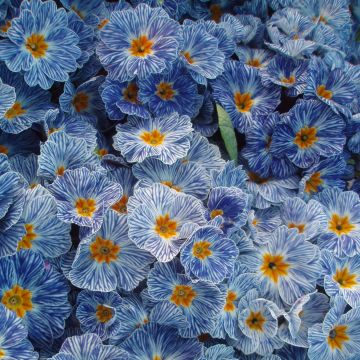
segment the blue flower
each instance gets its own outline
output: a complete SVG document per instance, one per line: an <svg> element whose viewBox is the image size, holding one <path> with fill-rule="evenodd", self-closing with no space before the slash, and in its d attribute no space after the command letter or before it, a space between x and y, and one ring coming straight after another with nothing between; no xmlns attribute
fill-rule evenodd
<svg viewBox="0 0 360 360"><path fill-rule="evenodd" d="M250 207L251 197L246 193L240 189L235 187L215 187L211 190L208 201L207 219L213 219L218 216L222 217L224 221L222 228L226 234L230 234L245 225Z"/></svg>
<svg viewBox="0 0 360 360"><path fill-rule="evenodd" d="M135 164L132 168L133 173L139 181L138 186L143 187L152 186L153 183L161 183L175 190L195 197L204 200L208 195L210 187L210 178L204 169L195 163L183 163L179 160L171 165L164 164L160 160L149 158L140 163Z"/></svg>
<svg viewBox="0 0 360 360"><path fill-rule="evenodd" d="M318 101L314 100L310 100L297 103L284 118L282 122L277 126L272 138L271 151L278 156L282 156L286 155L295 165L302 168L306 168L316 164L320 156L327 157L338 154L342 151L345 142L345 138L343 130L345 125L342 118L332 112L330 108Z"/></svg>
<svg viewBox="0 0 360 360"><path fill-rule="evenodd" d="M322 204L315 200L310 200L307 204L299 198L296 197L288 199L284 202L281 208L281 218L284 224L289 228L296 228L300 234L304 234L306 240L310 241L313 240L325 230L327 225L327 219L323 209Z"/></svg>
<svg viewBox="0 0 360 360"><path fill-rule="evenodd" d="M78 336L72 336L67 338L62 345L59 353L48 360L90 360L94 359L99 360L129 360L128 354L124 351L115 346L109 345L103 345L101 341L100 337L92 333L82 335Z"/></svg>
<svg viewBox="0 0 360 360"><path fill-rule="evenodd" d="M139 90L137 82L133 80L134 81L121 82L117 80L112 80L107 77L102 87L101 96L108 114L111 120L120 120L124 118L125 114L137 116L143 118L150 118L151 116L145 105L141 102L138 96L139 94Z"/></svg>
<svg viewBox="0 0 360 360"><path fill-rule="evenodd" d="M62 5L67 9L73 11L77 15L79 19L83 20L87 24L93 26L98 25L99 20L98 16L101 12L104 6L103 0L90 0L86 1L78 0L60 0Z"/></svg>
<svg viewBox="0 0 360 360"><path fill-rule="evenodd" d="M97 52L101 62L109 74L110 79L122 82L132 80L136 75L140 79L146 78L151 74L156 73L160 73L169 65L176 60L180 46L182 42L182 33L180 25L174 20L169 18L166 12L160 8L151 8L145 4L140 4L134 9L119 11L114 11L111 16L109 23L101 30L100 35L101 40L97 48Z"/></svg>
<svg viewBox="0 0 360 360"><path fill-rule="evenodd" d="M309 76L307 86L305 89L305 98L313 98L318 99L331 107L332 110L338 114L343 114L350 118L351 114L350 105L352 103L357 94L356 88L350 73L337 68L333 69L327 66L326 63L314 57L310 62L309 67Z"/></svg>
<svg viewBox="0 0 360 360"><path fill-rule="evenodd" d="M203 357L200 358L200 360L236 360L234 352L234 350L231 346L227 346L223 344L218 344L210 347L205 350L204 353Z"/></svg>
<svg viewBox="0 0 360 360"><path fill-rule="evenodd" d="M232 274L235 262L239 252L233 240L226 238L220 229L212 226L204 226L206 227L201 227L193 233L182 249L180 259L187 275L191 277L195 277L201 280L215 283L219 283Z"/></svg>
<svg viewBox="0 0 360 360"><path fill-rule="evenodd" d="M121 348L128 352L132 359L136 360L149 359L169 359L175 356L177 360L197 359L202 354L202 346L197 339L185 339L179 336L177 330L169 327L150 323L141 328L136 331L127 339L121 344Z"/></svg>
<svg viewBox="0 0 360 360"><path fill-rule="evenodd" d="M274 177L283 178L293 175L296 171L296 167L286 157L278 158L276 152L271 151L272 147L272 139L277 125L282 121L278 111L265 116L257 116L251 128L246 133L246 145L242 150L241 154L247 161L249 168L263 178L274 176Z"/></svg>
<svg viewBox="0 0 360 360"><path fill-rule="evenodd" d="M67 223L74 223L81 226L87 227L93 233L100 229L103 220L103 216L107 209L117 201L122 196L122 189L120 185L106 179L106 177L97 172L92 172L86 168L81 168L73 170L68 170L64 172L63 176L57 177L53 183L49 186L49 190L56 199L59 219Z"/></svg>
<svg viewBox="0 0 360 360"><path fill-rule="evenodd" d="M254 249L253 255L250 258L244 257L243 262L251 271L257 273L260 283L259 288L263 296L275 302L280 306L284 303L290 305L294 303L300 296L307 294L315 290L315 284L320 272L319 257L319 252L317 247L305 240L304 235L300 234L294 229L289 229L284 226L280 226L270 237L267 243L258 248ZM241 254L240 255L240 261L242 261Z"/></svg>
<svg viewBox="0 0 360 360"><path fill-rule="evenodd" d="M343 258L338 258L325 248L321 253L321 264L323 269L324 283L324 287L327 294L332 297L339 295L353 308L359 307L360 303L360 254L350 258L345 257Z"/></svg>
<svg viewBox="0 0 360 360"><path fill-rule="evenodd" d="M253 124L255 116L267 114L275 109L280 101L280 92L278 88L274 86L267 87L263 86L258 70L236 61L227 61L225 64L225 72L212 83L214 99L222 105L229 115L234 126L238 131L243 133L249 129Z"/></svg>
<svg viewBox="0 0 360 360"><path fill-rule="evenodd" d="M335 256L342 257L347 256L351 257L360 254L360 204L359 195L352 191L346 191L342 192L339 188L329 188L324 190L315 197L323 206L326 215L327 225L322 234L318 237L317 242L321 249L325 248L332 252Z"/></svg>
<svg viewBox="0 0 360 360"><path fill-rule="evenodd" d="M71 268L69 275L70 280L76 287L87 289L94 291L112 291L118 288L128 291L132 291L146 276L149 269L149 264L155 259L146 251L138 248L133 242L129 240L128 233L127 216L118 214L110 209L106 214L102 226L98 232L91 237L81 241Z"/></svg>
<svg viewBox="0 0 360 360"><path fill-rule="evenodd" d="M46 112L51 107L50 100L50 93L41 89L40 87L31 88L25 83L21 75L12 73L7 69L5 65L1 64L0 69L0 78L3 82L2 86L1 97L5 98L0 102L2 108L0 112L0 127L4 132L17 134L31 127L32 124L42 119Z"/></svg>
<svg viewBox="0 0 360 360"><path fill-rule="evenodd" d="M174 261L166 263L157 262L149 274L148 281L148 289L150 296L157 300L165 301L170 303L172 308L184 316L187 323L187 328L179 327L179 334L185 337L193 337L211 331L215 323L216 318L224 303L224 297L219 290L216 285L209 283L200 281L193 283L190 278L182 274L181 266L178 261Z"/></svg>
<svg viewBox="0 0 360 360"><path fill-rule="evenodd" d="M184 37L181 49L181 58L183 62L188 69L194 80L201 84L206 85L207 83L207 79L214 79L220 75L224 70L224 62L225 58L224 54L220 49L218 39L207 31L206 25L203 23L185 22L182 28Z"/></svg>
<svg viewBox="0 0 360 360"><path fill-rule="evenodd" d="M262 69L262 68L266 69L269 63L273 56L273 53L268 50L264 49L256 49L244 46L238 46L235 52L240 62L252 67Z"/></svg>
<svg viewBox="0 0 360 360"><path fill-rule="evenodd" d="M85 332L91 332L97 334L102 340L106 340L118 331L121 325L118 313L122 306L122 300L119 294L115 292L93 292L86 290L82 290L77 297L77 301L76 316L80 323L81 328Z"/></svg>
<svg viewBox="0 0 360 360"><path fill-rule="evenodd" d="M147 103L152 113L156 116L165 116L175 112L179 113L179 115L187 115L192 118L198 114L201 105L203 101L203 97L198 94L197 84L192 78L184 66L179 62L175 62L169 72L152 75L138 82L140 87L139 98L143 103Z"/></svg>
<svg viewBox="0 0 360 360"><path fill-rule="evenodd" d="M38 354L34 352L33 347L31 343L27 338L28 334L26 327L23 323L21 319L16 316L13 312L9 310L4 306L0 304L0 317L1 321L0 334L0 353L3 358L7 359L28 360L38 360Z"/></svg>
<svg viewBox="0 0 360 360"><path fill-rule="evenodd" d="M129 234L130 239L139 247L148 251L160 261L169 261L179 253L181 247L185 242L188 235L188 225L194 224L205 225L204 211L202 203L191 196L176 192L168 187L161 184L155 183L151 187L138 189L133 196L129 199L128 208L129 213L128 218Z"/></svg>
<svg viewBox="0 0 360 360"><path fill-rule="evenodd" d="M114 137L114 148L120 151L127 161L132 162L140 162L149 157L157 158L166 164L172 164L186 155L190 147L190 142L192 130L191 119L187 116L179 116L176 112L168 116L145 120L140 118L133 117L129 118L127 123L117 126L117 133Z"/></svg>
<svg viewBox="0 0 360 360"><path fill-rule="evenodd" d="M22 251L9 258L0 259L1 276L0 277L0 291L2 304L21 318L28 328L29 334L29 338L36 347L50 347L54 339L62 335L65 319L69 316L71 309L67 296L69 289L67 284L65 278L51 267L46 267L40 255L32 252L26 252Z"/></svg>
<svg viewBox="0 0 360 360"><path fill-rule="evenodd" d="M57 176L62 176L67 169L75 169L83 166L88 168L101 170L99 162L95 155L87 148L87 144L85 140L69 136L63 131L58 131L50 135L45 143L41 145L40 154L38 161L39 166L38 171L39 176L49 181L54 181Z"/></svg>
<svg viewBox="0 0 360 360"><path fill-rule="evenodd" d="M308 66L308 62L303 60L297 60L283 56L278 55L271 59L267 67L261 70L261 77L263 82L267 87L271 83L281 86L287 89L287 95L292 96L297 96L304 93L307 84L308 78L308 74L307 70Z"/></svg>
<svg viewBox="0 0 360 360"><path fill-rule="evenodd" d="M20 154L29 154L33 153L38 154L40 146L40 139L38 133L30 129L29 129L17 134L9 134L4 132L0 130L0 154L6 154L9 158L15 155Z"/></svg>
<svg viewBox="0 0 360 360"><path fill-rule="evenodd" d="M292 306L288 312L284 313L285 321L280 325L278 334L281 339L287 343L296 346L307 348L309 347L308 338L308 329L313 325L317 323L321 323L329 309L329 298L324 294L315 292L315 293L305 295L299 298Z"/></svg>
<svg viewBox="0 0 360 360"><path fill-rule="evenodd" d="M327 314L322 324L320 323L313 325L308 332L309 347L308 356L310 360L326 360L355 359L360 350L360 308L351 309L344 314L345 306L346 304L342 298L336 298L333 306Z"/></svg>
<svg viewBox="0 0 360 360"><path fill-rule="evenodd" d="M243 190L246 189L246 183L248 179L247 174L242 165L236 166L235 161L227 161L225 165L221 170L215 169L211 171L212 182L211 183L212 187L236 187Z"/></svg>
<svg viewBox="0 0 360 360"><path fill-rule="evenodd" d="M0 57L11 71L16 72L24 71L24 78L26 83L30 86L38 85L44 89L49 89L55 81L66 82L69 77L69 73L75 71L77 67L76 59L80 56L81 52L78 46L79 38L73 31L68 28L68 23L66 13L64 9L57 9L56 3L52 1L43 2L40 0L21 2L20 16L12 20L10 29L8 31L8 38L0 41ZM51 22L51 28L47 25Z"/></svg>

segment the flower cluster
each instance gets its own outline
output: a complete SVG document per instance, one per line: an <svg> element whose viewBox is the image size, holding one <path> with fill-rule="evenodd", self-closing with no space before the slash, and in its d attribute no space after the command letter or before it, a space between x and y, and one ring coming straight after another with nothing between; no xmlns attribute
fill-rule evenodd
<svg viewBox="0 0 360 360"><path fill-rule="evenodd" d="M356 360L360 352L360 0L0 0L0 360L307 360Z"/></svg>

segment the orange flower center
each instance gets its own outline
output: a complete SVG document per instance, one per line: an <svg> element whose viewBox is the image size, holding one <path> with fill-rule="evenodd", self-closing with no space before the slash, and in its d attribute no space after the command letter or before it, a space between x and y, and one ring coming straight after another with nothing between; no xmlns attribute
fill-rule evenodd
<svg viewBox="0 0 360 360"><path fill-rule="evenodd" d="M210 6L211 19L215 21L217 23L219 23L222 15L222 10L219 4L214 4Z"/></svg>
<svg viewBox="0 0 360 360"><path fill-rule="evenodd" d="M59 166L56 171L56 175L60 176L64 176L63 175L65 171L66 170L64 166Z"/></svg>
<svg viewBox="0 0 360 360"><path fill-rule="evenodd" d="M0 145L0 153L7 155L9 153L9 149L5 146L4 145Z"/></svg>
<svg viewBox="0 0 360 360"><path fill-rule="evenodd" d="M347 234L351 232L351 231L355 229L355 225L354 225L349 221L349 217L347 216L341 216L338 214L334 213L331 218L328 224L328 226L329 230L335 233L339 236L343 234Z"/></svg>
<svg viewBox="0 0 360 360"><path fill-rule="evenodd" d="M312 19L314 22L318 21L322 22L326 25L328 23L326 19L323 15L318 16L320 17L313 16L315 17L312 17Z"/></svg>
<svg viewBox="0 0 360 360"><path fill-rule="evenodd" d="M347 326L345 325L337 325L330 331L328 336L327 341L332 350L342 350L343 344L348 341L350 340L350 338L347 334Z"/></svg>
<svg viewBox="0 0 360 360"><path fill-rule="evenodd" d="M16 285L12 288L5 292L1 300L2 304L6 306L9 310L14 311L18 317L24 317L27 311L31 311L33 307L32 302L32 294L30 290L24 289L18 285Z"/></svg>
<svg viewBox="0 0 360 360"><path fill-rule="evenodd" d="M91 217L95 211L96 209L96 202L95 200L91 198L87 199L83 198L78 198L75 203L75 207L79 216Z"/></svg>
<svg viewBox="0 0 360 360"><path fill-rule="evenodd" d="M263 326L266 320L264 316L262 315L261 311L255 312L251 311L246 321L247 326L252 330L262 332L263 330Z"/></svg>
<svg viewBox="0 0 360 360"><path fill-rule="evenodd" d="M213 219L217 216L222 216L224 214L223 210L219 209L213 209L215 210L211 211L210 215L211 219Z"/></svg>
<svg viewBox="0 0 360 360"><path fill-rule="evenodd" d="M305 224L301 224L289 223L288 226L288 228L295 228L297 229L299 233L303 233L305 229Z"/></svg>
<svg viewBox="0 0 360 360"><path fill-rule="evenodd" d="M75 108L76 112L80 113L80 112L85 110L88 108L89 104L89 97L86 93L82 92L78 92L80 93L75 94L74 98L73 96L72 104Z"/></svg>
<svg viewBox="0 0 360 360"><path fill-rule="evenodd" d="M343 288L351 288L357 285L358 284L357 279L357 275L355 274L350 273L347 267L343 267L345 268L337 269L335 274L333 277L334 281L338 282L339 286Z"/></svg>
<svg viewBox="0 0 360 360"><path fill-rule="evenodd" d="M262 66L260 59L256 58L252 59L251 59L247 61L247 65L254 67L257 67L258 68Z"/></svg>
<svg viewBox="0 0 360 360"><path fill-rule="evenodd" d="M104 28L106 24L107 25L109 23L109 19L103 19L97 26L98 29L100 30Z"/></svg>
<svg viewBox="0 0 360 360"><path fill-rule="evenodd" d="M180 187L179 187L175 185L170 181L161 181L162 184L167 186L179 192L181 192L181 191Z"/></svg>
<svg viewBox="0 0 360 360"><path fill-rule="evenodd" d="M7 33L8 30L11 26L11 21L9 20L7 20L4 25L1 26L0 29L2 32Z"/></svg>
<svg viewBox="0 0 360 360"><path fill-rule="evenodd" d="M319 96L329 100L331 99L333 95L332 91L328 90L327 90L325 85L319 85L317 88L317 93Z"/></svg>
<svg viewBox="0 0 360 360"><path fill-rule="evenodd" d="M96 316L99 322L104 323L106 323L112 319L113 315L112 309L109 307L102 305L97 305Z"/></svg>
<svg viewBox="0 0 360 360"><path fill-rule="evenodd" d="M156 129L155 129L151 131L145 131L140 135L140 139L141 139L145 142L151 146L158 146L162 144L163 144L165 138L165 134L163 134Z"/></svg>
<svg viewBox="0 0 360 360"><path fill-rule="evenodd" d="M45 57L47 49L48 49L48 44L45 40L45 39L44 35L35 33L31 35L26 39L25 48L31 53L33 57L37 58L37 59Z"/></svg>
<svg viewBox="0 0 360 360"><path fill-rule="evenodd" d="M103 148L99 149L96 149L96 154L100 157L102 157L108 154L109 153L107 149Z"/></svg>
<svg viewBox="0 0 360 360"><path fill-rule="evenodd" d="M187 285L176 285L172 293L170 300L172 302L177 306L190 307L193 301L197 294L196 293L191 286Z"/></svg>
<svg viewBox="0 0 360 360"><path fill-rule="evenodd" d="M156 219L156 223L154 229L157 234L162 238L167 239L169 239L176 236L177 234L177 222L174 220L170 219L170 215L168 214L163 215L165 216L159 215Z"/></svg>
<svg viewBox="0 0 360 360"><path fill-rule="evenodd" d="M189 64L194 64L195 62L195 61L191 56L190 52L189 51L185 51L183 52L182 53L182 54L186 59Z"/></svg>
<svg viewBox="0 0 360 360"><path fill-rule="evenodd" d="M140 57L145 57L153 53L152 47L153 45L153 41L149 40L147 36L145 35L140 35L139 37L132 40L131 45L129 50L131 55L133 56Z"/></svg>
<svg viewBox="0 0 360 360"><path fill-rule="evenodd" d="M258 220L254 218L252 221L252 225L255 226L258 224Z"/></svg>
<svg viewBox="0 0 360 360"><path fill-rule="evenodd" d="M0 348L0 359L5 357L6 353L5 350Z"/></svg>
<svg viewBox="0 0 360 360"><path fill-rule="evenodd" d="M138 98L138 89L139 91L137 84L134 82L132 82L128 84L128 85L123 91L123 96L125 100L134 104L138 104L139 103Z"/></svg>
<svg viewBox="0 0 360 360"><path fill-rule="evenodd" d="M6 112L4 116L7 120L11 120L26 113L26 110L22 108L21 103L17 102L15 102L13 106L8 110Z"/></svg>
<svg viewBox="0 0 360 360"><path fill-rule="evenodd" d="M173 83L161 82L155 87L157 88L156 95L165 101L169 101L169 100L173 99L176 93L173 88Z"/></svg>
<svg viewBox="0 0 360 360"><path fill-rule="evenodd" d="M267 178L263 178L256 174L257 173L252 172L248 172L248 176L250 181L260 185L265 183L269 180Z"/></svg>
<svg viewBox="0 0 360 360"><path fill-rule="evenodd" d="M294 141L295 144L302 149L306 149L311 147L318 140L317 136L316 138L317 131L315 127L305 127L303 128L302 128L296 133Z"/></svg>
<svg viewBox="0 0 360 360"><path fill-rule="evenodd" d="M62 129L60 128L49 128L48 133L50 136L53 132L54 133L58 131Z"/></svg>
<svg viewBox="0 0 360 360"><path fill-rule="evenodd" d="M294 84L296 80L295 76L294 75L290 75L288 78L284 77L281 78L280 81L287 84Z"/></svg>
<svg viewBox="0 0 360 360"><path fill-rule="evenodd" d="M100 236L97 236L94 242L91 243L90 248L91 258L98 262L99 263L103 263L110 264L111 262L116 260L120 251L120 246L114 243L113 241L101 238Z"/></svg>
<svg viewBox="0 0 360 360"><path fill-rule="evenodd" d="M238 111L242 113L249 112L252 107L254 102L251 97L251 94L247 92L242 94L238 91L239 92L235 92L234 97L235 104Z"/></svg>
<svg viewBox="0 0 360 360"><path fill-rule="evenodd" d="M152 360L161 360L163 359L159 356L161 355L154 355Z"/></svg>
<svg viewBox="0 0 360 360"><path fill-rule="evenodd" d="M312 192L318 192L318 189L321 184L323 184L323 180L321 178L321 173L319 172L315 172L315 173L311 175L311 177L306 181L305 188L305 192L309 193Z"/></svg>
<svg viewBox="0 0 360 360"><path fill-rule="evenodd" d="M290 266L289 264L284 261L284 257L281 255L277 255L279 254L274 255L269 253L265 253L263 256L263 263L260 268L263 274L269 278L275 283L277 283L280 277L286 276L288 274L288 270Z"/></svg>
<svg viewBox="0 0 360 360"><path fill-rule="evenodd" d="M26 224L24 225L26 232L26 233L22 238L18 245L17 249L18 251L22 249L28 249L32 248L32 241L36 239L37 235L34 231L34 226L31 224Z"/></svg>
<svg viewBox="0 0 360 360"><path fill-rule="evenodd" d="M75 5L72 5L71 8L82 20L84 17L84 16L80 10L79 11Z"/></svg>
<svg viewBox="0 0 360 360"><path fill-rule="evenodd" d="M193 256L201 260L204 260L212 254L212 253L211 249L210 251L211 243L207 241L201 241L199 242L198 242L193 245L192 252Z"/></svg>
<svg viewBox="0 0 360 360"><path fill-rule="evenodd" d="M123 195L120 200L115 203L115 204L111 206L111 208L119 213L123 214L127 214L127 207L128 197L127 195Z"/></svg>
<svg viewBox="0 0 360 360"><path fill-rule="evenodd" d="M231 312L235 310L236 308L235 304L233 303L235 302L237 298L237 294L234 291L228 290L226 298L226 301L224 307L224 311L227 312Z"/></svg>

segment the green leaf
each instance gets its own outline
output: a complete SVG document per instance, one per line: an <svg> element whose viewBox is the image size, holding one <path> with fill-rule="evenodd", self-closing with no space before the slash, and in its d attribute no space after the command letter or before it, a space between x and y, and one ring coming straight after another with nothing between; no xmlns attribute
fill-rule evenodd
<svg viewBox="0 0 360 360"><path fill-rule="evenodd" d="M229 155L231 160L237 161L238 152L237 149L237 142L235 132L232 123L228 114L220 105L216 104L217 111L220 131L222 137L227 151Z"/></svg>

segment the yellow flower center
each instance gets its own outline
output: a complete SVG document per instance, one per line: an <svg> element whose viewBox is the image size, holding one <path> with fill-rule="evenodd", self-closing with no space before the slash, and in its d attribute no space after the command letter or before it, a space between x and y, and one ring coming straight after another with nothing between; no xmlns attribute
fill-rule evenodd
<svg viewBox="0 0 360 360"><path fill-rule="evenodd" d="M18 285L16 285L12 288L5 292L1 300L2 304L6 306L9 310L14 311L18 317L24 317L27 311L31 311L33 307L32 302L32 294L30 290L24 289Z"/></svg>
<svg viewBox="0 0 360 360"><path fill-rule="evenodd" d="M107 25L109 23L109 19L103 19L97 26L98 29L100 30L104 28L106 24Z"/></svg>
<svg viewBox="0 0 360 360"><path fill-rule="evenodd" d="M190 307L193 301L197 294L196 293L191 286L187 285L176 285L172 293L170 300L172 302L177 306Z"/></svg>
<svg viewBox="0 0 360 360"><path fill-rule="evenodd" d="M165 134L163 134L156 129L155 129L151 131L145 131L140 135L140 139L141 139L145 142L151 146L158 146L162 144L163 144L165 138Z"/></svg>
<svg viewBox="0 0 360 360"><path fill-rule="evenodd" d="M128 85L123 91L123 96L125 100L131 103L135 104L139 104L138 95L138 89L139 91L137 84L134 82L132 82L128 84Z"/></svg>
<svg viewBox="0 0 360 360"><path fill-rule="evenodd" d="M80 93L75 94L74 98L73 96L72 104L77 112L79 113L87 109L89 105L89 97L86 93L82 92L78 92Z"/></svg>
<svg viewBox="0 0 360 360"><path fill-rule="evenodd" d="M90 248L91 258L93 259L99 263L101 263L106 262L104 263L110 264L111 262L116 260L120 251L120 246L116 244L112 241L107 239L104 239L99 236L97 236L94 242L91 243Z"/></svg>
<svg viewBox="0 0 360 360"><path fill-rule="evenodd" d="M179 187L175 185L170 181L161 181L162 184L167 186L179 192L181 191L180 187Z"/></svg>
<svg viewBox="0 0 360 360"><path fill-rule="evenodd" d="M111 208L119 213L123 214L127 214L127 207L128 197L127 195L123 195L121 198L121 199L111 206Z"/></svg>
<svg viewBox="0 0 360 360"><path fill-rule="evenodd" d="M234 303L236 301L237 297L236 293L234 291L228 290L226 298L226 301L224 307L224 311L227 312L231 312L235 310L236 308L236 307Z"/></svg>
<svg viewBox="0 0 360 360"><path fill-rule="evenodd" d="M4 358L6 354L5 350L0 348L0 359Z"/></svg>
<svg viewBox="0 0 360 360"><path fill-rule="evenodd" d="M170 215L169 214L165 214L164 216L160 215L156 218L155 231L160 237L165 239L169 239L176 236L177 234L177 222L174 220L170 219Z"/></svg>
<svg viewBox="0 0 360 360"><path fill-rule="evenodd" d="M325 85L319 85L317 88L317 93L319 96L329 100L331 99L333 95L332 91L328 90L327 90Z"/></svg>
<svg viewBox="0 0 360 360"><path fill-rule="evenodd" d="M18 248L17 249L18 251L22 249L28 249L32 248L32 241L36 239L37 235L34 231L34 226L31 224L25 224L25 227L26 233L18 244Z"/></svg>
<svg viewBox="0 0 360 360"><path fill-rule="evenodd" d="M286 263L283 256L278 254L274 255L269 253L265 253L263 256L263 263L260 268L263 274L269 278L275 283L277 283L280 277L286 276L288 274L288 270L290 266L290 264Z"/></svg>
<svg viewBox="0 0 360 360"><path fill-rule="evenodd" d="M221 19L222 13L223 13L221 8L219 4L212 4L210 7L211 19L215 21L217 23L219 23Z"/></svg>
<svg viewBox="0 0 360 360"><path fill-rule="evenodd" d="M330 331L328 336L327 341L332 350L339 349L337 350L342 350L342 349L344 342L346 342L350 340L350 338L347 334L347 326L345 325L337 325Z"/></svg>
<svg viewBox="0 0 360 360"><path fill-rule="evenodd" d="M189 64L194 64L195 62L195 61L191 56L190 52L189 51L185 51L183 52L182 53L182 54L186 59Z"/></svg>
<svg viewBox="0 0 360 360"><path fill-rule="evenodd" d="M343 234L347 234L351 232L351 231L355 229L355 225L351 224L348 216L341 216L338 214L334 213L331 218L328 224L328 226L329 230L335 233L339 236Z"/></svg>
<svg viewBox="0 0 360 360"><path fill-rule="evenodd" d="M155 87L157 88L156 95L165 101L169 101L169 100L173 99L176 93L174 89L173 88L173 83L161 82Z"/></svg>
<svg viewBox="0 0 360 360"><path fill-rule="evenodd" d="M310 148L318 139L317 136L316 138L317 131L315 127L303 127L305 128L301 128L296 134L295 137L294 142L299 148L304 149Z"/></svg>
<svg viewBox="0 0 360 360"><path fill-rule="evenodd" d="M211 219L213 219L217 216L222 216L224 214L223 210L219 209L213 209L215 210L211 211L210 215Z"/></svg>
<svg viewBox="0 0 360 360"><path fill-rule="evenodd" d="M48 44L45 40L45 39L44 35L35 33L31 35L26 39L25 47L32 55L33 57L38 59L41 58L45 57L47 49L48 49Z"/></svg>
<svg viewBox="0 0 360 360"><path fill-rule="evenodd" d="M26 110L22 108L21 103L17 102L15 102L13 106L8 110L6 112L4 116L7 120L11 120L26 113Z"/></svg>
<svg viewBox="0 0 360 360"><path fill-rule="evenodd" d="M149 40L147 36L145 35L140 35L139 37L132 40L131 45L129 50L131 55L133 56L140 57L145 57L153 53L152 47L153 45L153 41Z"/></svg>
<svg viewBox="0 0 360 360"><path fill-rule="evenodd" d="M295 228L297 229L299 233L303 233L305 229L305 224L301 224L289 223L288 226L288 228Z"/></svg>
<svg viewBox="0 0 360 360"><path fill-rule="evenodd" d="M255 312L251 311L246 321L247 326L252 330L262 332L263 330L263 326L266 320L264 316L262 315L261 311L257 312Z"/></svg>
<svg viewBox="0 0 360 360"><path fill-rule="evenodd" d="M334 281L335 281L343 288L351 288L357 285L358 284L357 279L357 275L355 274L350 273L347 267L343 267L345 268L337 269L335 274L333 277Z"/></svg>
<svg viewBox="0 0 360 360"><path fill-rule="evenodd" d="M212 254L212 253L211 249L210 251L211 243L207 241L201 241L199 242L198 242L193 245L192 252L193 256L201 260L204 260Z"/></svg>
<svg viewBox="0 0 360 360"><path fill-rule="evenodd" d="M75 203L75 207L77 211L78 215L86 217L92 217L92 216L96 209L96 203L95 199L90 198L88 199L82 198L78 198Z"/></svg>
<svg viewBox="0 0 360 360"><path fill-rule="evenodd" d="M247 92L242 94L238 91L239 92L235 92L234 96L234 100L237 110L242 113L249 112L251 109L253 105L253 101L251 97L251 94Z"/></svg>
<svg viewBox="0 0 360 360"><path fill-rule="evenodd" d="M306 193L315 192L313 193L318 192L318 190L319 186L323 184L323 180L321 178L321 173L319 172L314 172L316 173L312 174L310 178L306 181L305 187L305 191Z"/></svg>
<svg viewBox="0 0 360 360"><path fill-rule="evenodd" d="M1 26L0 29L2 32L7 33L8 30L11 26L11 21L9 20L7 20L4 25Z"/></svg>
<svg viewBox="0 0 360 360"><path fill-rule="evenodd" d="M106 323L112 319L113 315L112 309L106 306L102 305L97 305L96 316L99 322L104 323Z"/></svg>
<svg viewBox="0 0 360 360"><path fill-rule="evenodd" d="M254 67L257 67L258 68L262 66L260 59L256 58L252 59L251 59L247 61L247 65Z"/></svg>
<svg viewBox="0 0 360 360"><path fill-rule="evenodd" d="M290 75L288 78L284 77L281 78L280 81L287 84L294 84L296 80L295 76L294 75Z"/></svg>
<svg viewBox="0 0 360 360"><path fill-rule="evenodd" d="M9 149L5 146L4 145L0 145L0 153L7 155L9 153Z"/></svg>
<svg viewBox="0 0 360 360"><path fill-rule="evenodd" d="M252 221L252 225L255 226L258 224L258 220L254 218Z"/></svg>

